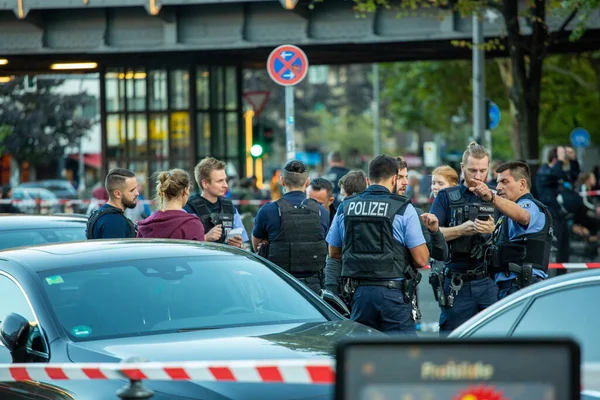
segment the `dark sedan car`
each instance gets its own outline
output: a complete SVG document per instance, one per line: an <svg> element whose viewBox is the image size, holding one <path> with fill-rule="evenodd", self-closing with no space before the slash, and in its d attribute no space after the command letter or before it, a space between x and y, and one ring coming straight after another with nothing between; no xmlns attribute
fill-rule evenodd
<svg viewBox="0 0 600 400"><path fill-rule="evenodd" d="M586 390L583 398L600 398L600 373L592 374L587 369L600 370L600 341L597 336L600 331L600 320L597 316L600 303L600 269L564 275L533 285L502 300L470 319L451 333L450 337L463 338L468 337L513 336L566 336L575 338L581 346L584 378L583 386Z"/></svg>
<svg viewBox="0 0 600 400"><path fill-rule="evenodd" d="M247 252L222 245L181 241L134 240L92 241L24 248L0 252L0 318L4 319L0 331L3 338L16 338L24 325L30 326L28 338L20 338L27 346L20 348L6 340L14 361L63 363L68 362L117 362L135 357L151 361L248 360L325 358L333 356L335 343L342 338L382 334L344 318L300 283L277 267ZM152 381L144 384L156 393L153 399L331 399L333 388L328 385L257 384L211 382L170 382ZM49 385L43 389L50 398L111 399L124 382L106 381L69 381L61 384L46 382L62 394L58 396ZM18 384L18 391L3 392L0 385L0 397L24 398L28 390L40 391L42 386Z"/></svg>
<svg viewBox="0 0 600 400"><path fill-rule="evenodd" d="M12 215L0 215L0 250L17 247L86 240L86 236L85 231L87 222L87 218L80 216L61 216L39 215Z"/></svg>

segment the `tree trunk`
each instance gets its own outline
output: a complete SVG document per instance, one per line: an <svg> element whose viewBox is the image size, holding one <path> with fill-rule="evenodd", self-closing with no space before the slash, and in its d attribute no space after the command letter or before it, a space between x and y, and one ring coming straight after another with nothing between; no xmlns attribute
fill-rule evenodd
<svg viewBox="0 0 600 400"><path fill-rule="evenodd" d="M510 98L510 92L513 86L513 78L510 59L496 59L496 62L499 67L500 75L505 87L506 95L509 100L509 104L512 130L511 133L511 143L514 159L520 159L524 158L521 152L521 146L519 142L519 138L520 136L518 128L518 113L515 105Z"/></svg>
<svg viewBox="0 0 600 400"><path fill-rule="evenodd" d="M513 146L518 146L515 152L515 158L537 163L539 156L539 131L538 127L539 119L539 103L541 88L542 67L548 44L548 35L545 20L545 0L536 0L531 8L532 32L531 41L528 58L526 51L526 42L522 35L519 20L518 0L503 0L503 15L505 20L507 31L508 52L511 60L512 84L509 93L509 99L515 107L518 133L518 137Z"/></svg>

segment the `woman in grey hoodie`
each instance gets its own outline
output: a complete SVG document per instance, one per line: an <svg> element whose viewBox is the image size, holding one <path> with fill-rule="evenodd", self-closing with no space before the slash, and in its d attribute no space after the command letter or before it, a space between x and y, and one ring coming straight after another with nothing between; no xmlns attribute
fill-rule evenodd
<svg viewBox="0 0 600 400"><path fill-rule="evenodd" d="M187 213L183 208L187 201L190 195L190 178L188 173L180 169L173 169L168 171L163 171L159 173L157 181L157 191L160 210L156 212L144 220L138 223L138 238L165 238L191 240L204 241L204 228L199 218L194 214Z"/></svg>

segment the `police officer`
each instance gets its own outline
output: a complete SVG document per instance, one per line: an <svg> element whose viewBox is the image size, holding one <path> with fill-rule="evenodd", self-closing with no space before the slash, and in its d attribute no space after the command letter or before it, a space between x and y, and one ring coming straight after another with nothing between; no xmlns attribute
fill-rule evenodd
<svg viewBox="0 0 600 400"><path fill-rule="evenodd" d="M87 239L129 238L135 238L137 234L135 224L125 216L124 211L136 207L138 194L136 176L132 171L121 168L115 168L110 171L106 177L105 182L105 187L109 197L108 202L90 215L86 229L86 235Z"/></svg>
<svg viewBox="0 0 600 400"><path fill-rule="evenodd" d="M437 217L433 214L428 213L424 213L422 209L415 207L416 212L421 218L421 225L423 234L432 259L440 261L445 261L448 256L448 246L443 234L439 229L439 225ZM397 185L397 194L405 197L408 184L408 166L405 160L401 157L397 157L398 166Z"/></svg>
<svg viewBox="0 0 600 400"><path fill-rule="evenodd" d="M352 303L351 319L384 332L416 335L415 322L413 318L411 300L420 276L410 263L409 258L413 260L415 267L422 267L428 264L429 253L422 233L418 215L408 199L396 194L396 190L398 166L395 158L386 155L382 155L375 158L369 165L369 178L372 183L363 193L345 199L338 208L336 216L327 238L330 258L342 260L342 275L354 292Z"/></svg>
<svg viewBox="0 0 600 400"><path fill-rule="evenodd" d="M464 153L461 164L464 180L457 186L441 190L435 199L430 212L437 216L441 230L449 245L450 255L444 270L444 294L439 302L441 307L440 324L440 334L448 333L479 312L497 301L498 287L485 270L483 244L487 241L494 228L494 208L488 204L481 204L481 199L467 189L486 181L490 160L488 151L481 145L471 141Z"/></svg>
<svg viewBox="0 0 600 400"><path fill-rule="evenodd" d="M239 214L231 200L224 197L228 187L225 169L225 163L212 157L207 157L197 164L194 170L195 179L202 193L191 197L183 209L189 213L196 214L200 218L205 230L205 240L210 242L225 243L235 247L243 248L243 243L249 241L246 231ZM241 230L241 234L229 235L232 229Z"/></svg>
<svg viewBox="0 0 600 400"><path fill-rule="evenodd" d="M323 271L327 254L327 246L325 239L329 225L329 213L323 206L313 199L306 197L306 189L310 182L306 165L299 160L291 160L284 166L280 181L286 192L282 198L274 202L264 205L258 212L255 218L252 239L253 247L258 253L292 274L317 294L321 291L323 284Z"/></svg>
<svg viewBox="0 0 600 400"><path fill-rule="evenodd" d="M468 189L478 196L491 204L502 213L492 237L493 241L487 252L486 257L488 271L494 275L499 288L499 299L504 298L522 288L546 278L552 240L552 219L548 208L530 194L531 180L529 168L527 164L515 161L502 164L497 169L497 195L482 183Z"/></svg>

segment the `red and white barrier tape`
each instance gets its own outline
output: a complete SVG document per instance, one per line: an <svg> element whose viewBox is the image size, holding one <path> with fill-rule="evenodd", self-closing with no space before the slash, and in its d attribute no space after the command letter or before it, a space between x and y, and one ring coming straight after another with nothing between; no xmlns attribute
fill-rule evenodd
<svg viewBox="0 0 600 400"><path fill-rule="evenodd" d="M548 269L591 269L600 268L600 263L551 263L548 265ZM422 268L424 269L430 269L429 265L426 266Z"/></svg>
<svg viewBox="0 0 600 400"><path fill-rule="evenodd" d="M248 383L326 384L333 384L335 380L335 362L331 359L314 359L310 360L219 361L166 363L158 362L134 363L88 363L54 364L35 363L29 364L0 364L0 382L23 381L29 380L40 381L67 380L120 380L124 379L139 380L222 381Z"/></svg>
<svg viewBox="0 0 600 400"><path fill-rule="evenodd" d="M29 199L21 200L4 200L0 199L0 204L22 204L29 205L27 204L54 205L58 204L63 205L74 205L78 204L87 205L93 202L101 205L107 202L105 200L85 199L79 199L69 200L65 199L53 200ZM232 200L233 205L263 205L270 202L270 200ZM153 205L157 202L153 200L138 200L138 203Z"/></svg>
<svg viewBox="0 0 600 400"><path fill-rule="evenodd" d="M600 268L600 263L553 263L549 264L549 269L591 269Z"/></svg>

